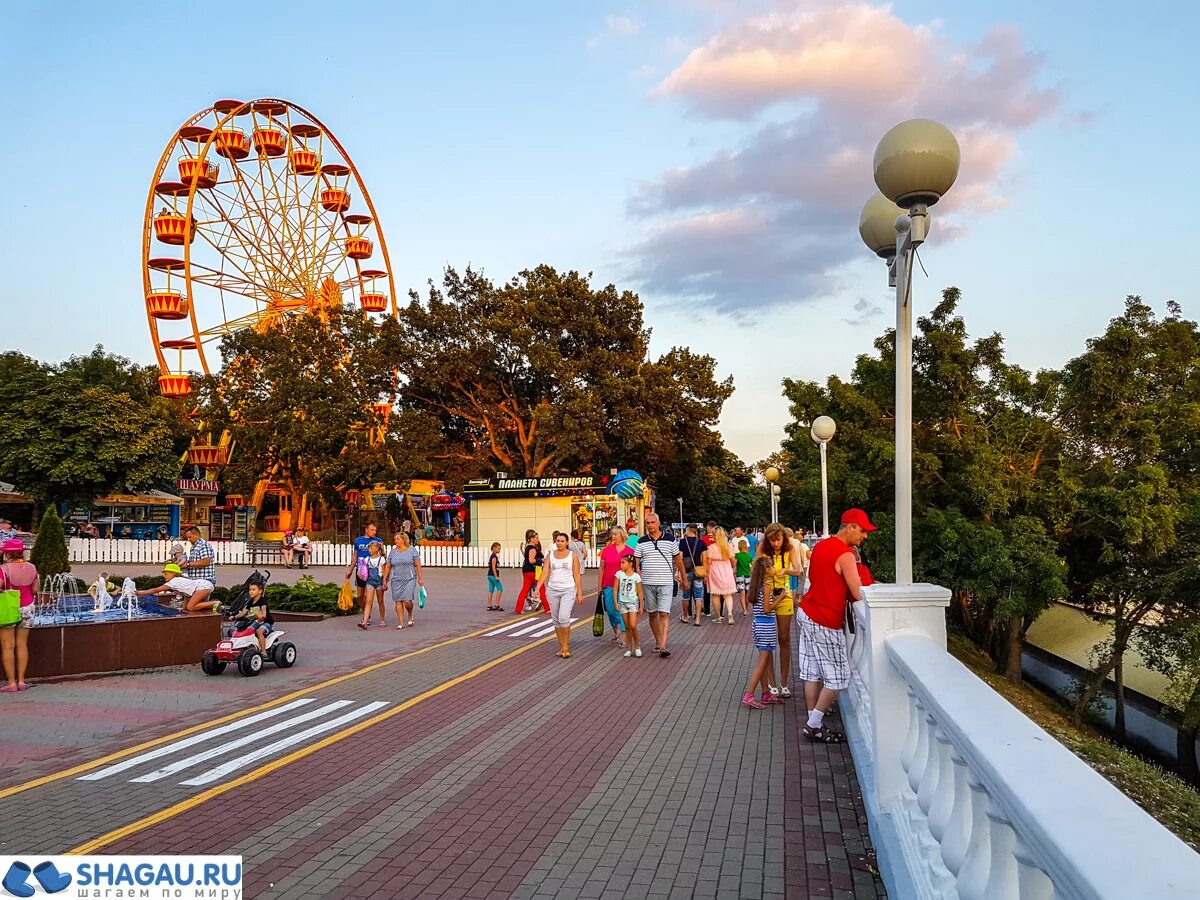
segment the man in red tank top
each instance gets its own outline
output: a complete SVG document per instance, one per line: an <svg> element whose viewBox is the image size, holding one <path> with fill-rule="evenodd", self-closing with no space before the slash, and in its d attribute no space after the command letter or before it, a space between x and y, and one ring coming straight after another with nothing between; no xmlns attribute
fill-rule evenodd
<svg viewBox="0 0 1200 900"><path fill-rule="evenodd" d="M875 529L862 509L853 508L843 513L838 534L819 541L811 552L808 574L811 587L800 603L799 676L804 681L808 718L802 734L811 741L834 743L844 741L844 734L826 728L823 721L839 692L849 686L849 668L843 626L848 602L861 600L861 582L855 548Z"/></svg>

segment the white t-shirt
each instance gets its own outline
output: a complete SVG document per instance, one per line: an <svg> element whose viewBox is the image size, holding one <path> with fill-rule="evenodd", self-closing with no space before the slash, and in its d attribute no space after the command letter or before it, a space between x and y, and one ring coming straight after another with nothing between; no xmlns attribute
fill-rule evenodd
<svg viewBox="0 0 1200 900"><path fill-rule="evenodd" d="M620 571L615 576L617 603L636 609L639 605L639 600L637 592L637 586L642 580L637 573L627 573Z"/></svg>
<svg viewBox="0 0 1200 900"><path fill-rule="evenodd" d="M191 579L180 576L176 576L165 583L171 588L171 589L185 596L191 597L197 590L204 590L213 591L214 585L210 582L203 579Z"/></svg>
<svg viewBox="0 0 1200 900"><path fill-rule="evenodd" d="M294 545L297 547L305 547L309 544L309 539L307 535L303 535L294 538Z"/></svg>

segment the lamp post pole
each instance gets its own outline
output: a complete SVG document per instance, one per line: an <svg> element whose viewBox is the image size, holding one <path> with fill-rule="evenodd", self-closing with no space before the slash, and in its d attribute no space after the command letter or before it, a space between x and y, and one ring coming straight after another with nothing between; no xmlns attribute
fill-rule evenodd
<svg viewBox="0 0 1200 900"><path fill-rule="evenodd" d="M780 472L778 468L774 466L769 466L764 473L767 484L769 501L770 521L773 523L777 521L777 501L780 491L778 484L776 483L780 476Z"/></svg>
<svg viewBox="0 0 1200 900"><path fill-rule="evenodd" d="M679 521L682 527L684 523L683 514L683 497L678 498L679 510Z"/></svg>
<svg viewBox="0 0 1200 900"><path fill-rule="evenodd" d="M821 470L821 483L823 527L822 532L823 537L829 537L828 481L827 472L827 445L836 432L836 424L831 417L823 415L814 420L810 428L810 438L819 445Z"/></svg>
<svg viewBox="0 0 1200 900"><path fill-rule="evenodd" d="M895 397L895 557L897 585L913 585L912 546L912 336L911 287L914 254L929 232L928 206L936 204L955 182L960 162L960 148L952 133L934 120L913 119L891 128L880 141L874 155L874 178L880 192L867 201L860 217L859 233L868 247L889 263L889 281L896 291Z"/></svg>

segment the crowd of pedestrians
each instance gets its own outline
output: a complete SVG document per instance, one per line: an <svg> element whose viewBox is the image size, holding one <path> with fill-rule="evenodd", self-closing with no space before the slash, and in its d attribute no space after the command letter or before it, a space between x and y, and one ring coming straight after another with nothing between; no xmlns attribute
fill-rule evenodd
<svg viewBox="0 0 1200 900"><path fill-rule="evenodd" d="M845 511L837 533L815 543L810 553L803 529L793 530L774 523L756 533L739 526L728 531L716 522L686 525L680 538L665 532L655 513L645 515L643 536L635 528L612 528L597 554L598 636L608 629L612 643L627 657L640 658L644 654L638 635L639 618L646 615L653 640L652 655L670 657L669 638L674 600L679 599L679 624L701 626L706 616L713 624L735 625L738 617L754 619L751 630L756 656L742 696L743 705L757 710L801 696L806 706L805 738L815 742L837 743L846 737L824 723L840 692L849 686L849 663L843 627L852 602L861 600L861 587L871 579L858 557L858 548L874 528L861 508ZM583 603L582 573L590 554L579 533L554 532L552 550L544 551L537 530L529 529L521 552L523 581L514 612L525 613L527 605L551 614L559 646L558 657L570 659L571 613ZM492 545L487 570L489 611L503 609L498 543ZM794 644L801 689L792 686Z"/></svg>

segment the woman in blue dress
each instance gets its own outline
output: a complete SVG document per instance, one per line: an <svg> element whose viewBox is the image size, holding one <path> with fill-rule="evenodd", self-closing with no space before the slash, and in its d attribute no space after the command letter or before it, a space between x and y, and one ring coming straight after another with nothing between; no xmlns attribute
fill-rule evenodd
<svg viewBox="0 0 1200 900"><path fill-rule="evenodd" d="M403 629L406 623L404 614L407 614L407 626L413 627L413 610L419 587L423 585L423 575L418 548L410 545L410 540L406 532L400 531L394 535L394 546L388 553L385 570L385 577L394 604L399 623L396 629Z"/></svg>

